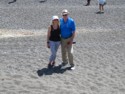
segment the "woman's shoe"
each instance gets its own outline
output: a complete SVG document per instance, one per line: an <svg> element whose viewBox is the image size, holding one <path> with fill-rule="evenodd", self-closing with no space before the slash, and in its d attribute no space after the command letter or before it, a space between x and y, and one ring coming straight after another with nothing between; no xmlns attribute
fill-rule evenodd
<svg viewBox="0 0 125 94"><path fill-rule="evenodd" d="M52 66L55 66L55 62L56 61L52 62Z"/></svg>
<svg viewBox="0 0 125 94"><path fill-rule="evenodd" d="M48 64L48 69L51 69L52 67L51 63Z"/></svg>
<svg viewBox="0 0 125 94"><path fill-rule="evenodd" d="M55 62L51 61L53 62L49 62L48 67L50 69L54 67L55 66Z"/></svg>

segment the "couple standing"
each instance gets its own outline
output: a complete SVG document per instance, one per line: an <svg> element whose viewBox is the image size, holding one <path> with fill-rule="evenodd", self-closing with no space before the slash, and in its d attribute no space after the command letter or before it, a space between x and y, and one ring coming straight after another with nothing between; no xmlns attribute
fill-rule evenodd
<svg viewBox="0 0 125 94"><path fill-rule="evenodd" d="M62 15L63 17L59 19L58 16L53 16L52 19L52 24L49 26L47 34L47 47L50 48L51 52L51 57L50 55L49 61L48 68L52 68L55 64L56 54L60 44L61 44L62 61L61 67L62 67L68 64L68 62L69 62L71 70L74 70L75 69L75 65L73 61L73 40L75 36L76 28L75 23L73 19L69 17L69 13L67 9L65 9L62 11Z"/></svg>

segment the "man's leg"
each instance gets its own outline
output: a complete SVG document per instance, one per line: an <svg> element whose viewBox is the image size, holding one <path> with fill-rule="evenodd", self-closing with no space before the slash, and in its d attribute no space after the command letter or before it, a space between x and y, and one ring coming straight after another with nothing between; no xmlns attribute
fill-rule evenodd
<svg viewBox="0 0 125 94"><path fill-rule="evenodd" d="M61 47L62 59L63 63L68 63L67 55L67 51L66 53L67 50L67 46L66 48L67 44L67 40L65 39L61 39Z"/></svg>
<svg viewBox="0 0 125 94"><path fill-rule="evenodd" d="M72 44L67 47L68 53L68 57L70 65L74 65L73 58L73 45Z"/></svg>
<svg viewBox="0 0 125 94"><path fill-rule="evenodd" d="M68 56L70 65L70 69L73 70L75 69L75 65L73 61L73 45L69 45L67 51L68 49Z"/></svg>

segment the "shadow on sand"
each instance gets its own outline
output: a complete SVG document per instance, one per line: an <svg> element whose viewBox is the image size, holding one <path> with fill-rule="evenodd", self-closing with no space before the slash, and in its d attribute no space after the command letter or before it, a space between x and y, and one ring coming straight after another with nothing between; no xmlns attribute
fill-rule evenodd
<svg viewBox="0 0 125 94"><path fill-rule="evenodd" d="M40 70L37 71L38 76L48 75L52 75L53 73L62 74L66 71L71 69L69 68L71 67L67 67L62 69L61 66L54 66L54 67L50 69L48 68L44 68Z"/></svg>

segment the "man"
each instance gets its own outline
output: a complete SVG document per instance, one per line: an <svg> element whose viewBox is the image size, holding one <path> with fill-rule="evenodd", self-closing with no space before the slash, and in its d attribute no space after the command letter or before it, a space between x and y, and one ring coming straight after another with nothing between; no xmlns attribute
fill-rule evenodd
<svg viewBox="0 0 125 94"><path fill-rule="evenodd" d="M92 0L87 0L87 4L84 6L89 6L90 5L90 1Z"/></svg>
<svg viewBox="0 0 125 94"><path fill-rule="evenodd" d="M64 9L62 12L62 16L64 16L60 19L60 23L61 35L61 45L62 55L62 59L63 63L62 61L62 67L68 64L68 62L69 62L71 70L74 70L75 69L75 65L73 61L73 47L72 43L73 45L73 40L75 36L76 30L75 32L76 28L75 23L73 19L69 17L69 13L67 9Z"/></svg>

